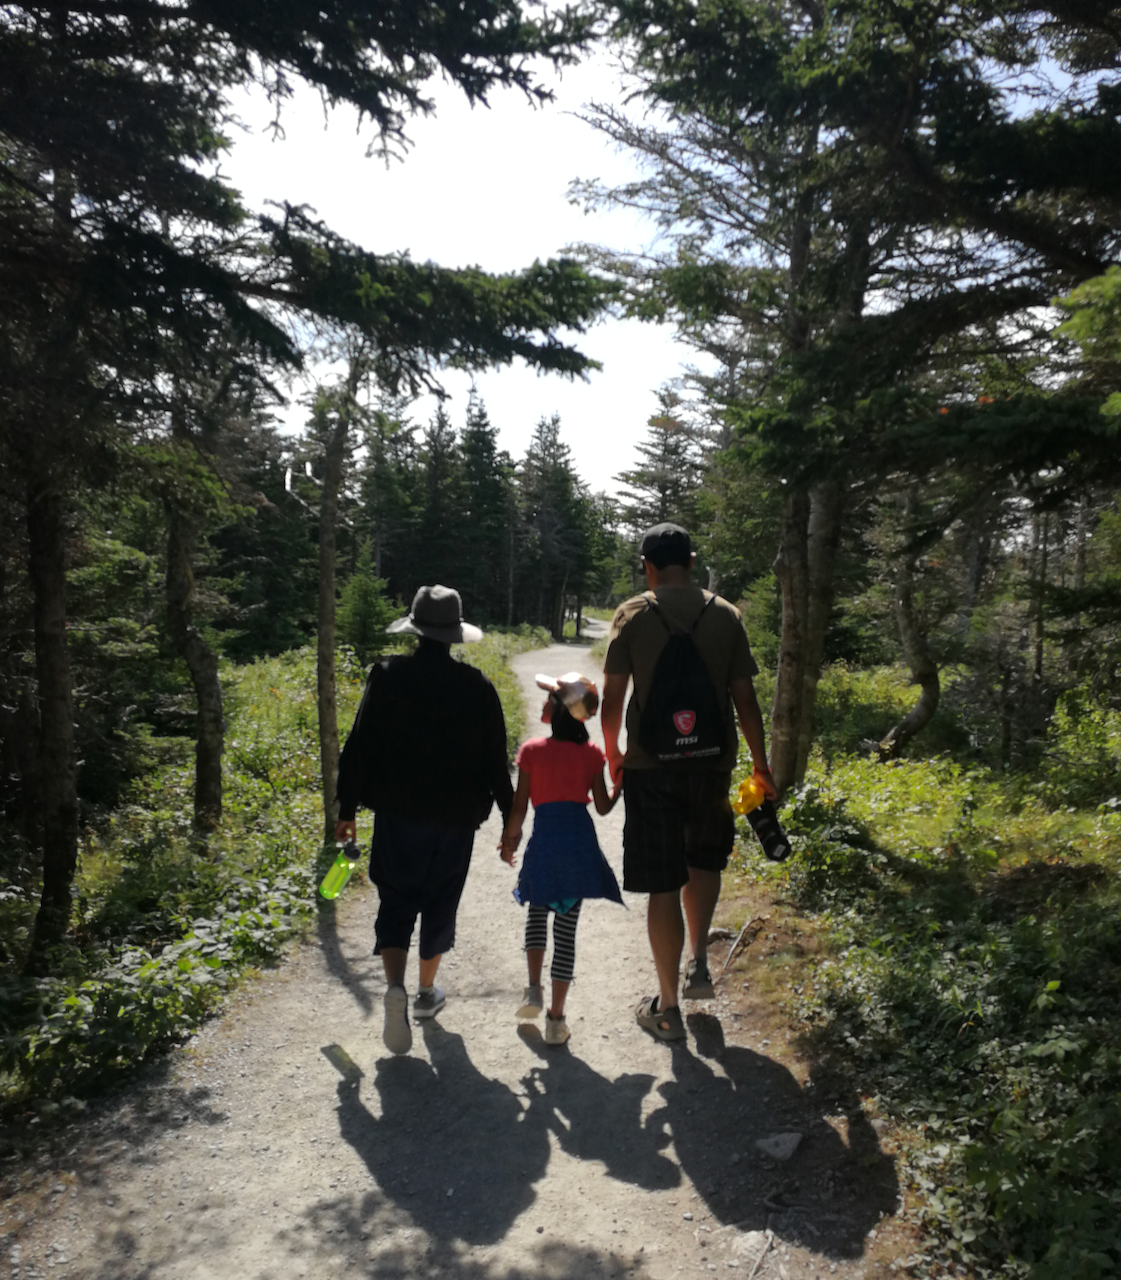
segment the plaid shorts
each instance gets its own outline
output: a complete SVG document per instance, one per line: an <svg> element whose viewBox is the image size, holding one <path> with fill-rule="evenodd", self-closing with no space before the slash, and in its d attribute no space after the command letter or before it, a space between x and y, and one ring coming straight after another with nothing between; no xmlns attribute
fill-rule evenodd
<svg viewBox="0 0 1121 1280"><path fill-rule="evenodd" d="M623 786L626 809L624 836L624 889L647 893L670 892L682 887L689 879L689 867L720 873L725 868L734 843L735 824L729 798L730 773L712 771L623 770Z"/></svg>

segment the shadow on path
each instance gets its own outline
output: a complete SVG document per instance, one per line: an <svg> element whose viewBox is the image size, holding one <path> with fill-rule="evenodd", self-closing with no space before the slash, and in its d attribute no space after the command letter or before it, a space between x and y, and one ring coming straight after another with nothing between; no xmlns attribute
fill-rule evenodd
<svg viewBox="0 0 1121 1280"><path fill-rule="evenodd" d="M836 1258L860 1257L868 1230L897 1208L899 1193L894 1159L880 1151L878 1139L854 1097L828 1108L847 1113L847 1140L825 1119L820 1102L785 1067L747 1048L726 1045L720 1020L711 1014L691 1014L688 1019L700 1057L683 1046L672 1047L674 1080L660 1087L665 1105L649 1119L650 1126L661 1124L671 1135L680 1164L716 1218L745 1230L772 1229L784 1239ZM785 1132L802 1135L794 1155L786 1161L774 1160L756 1148L756 1142ZM725 1075L718 1074L707 1060L719 1061Z"/></svg>
<svg viewBox="0 0 1121 1280"><path fill-rule="evenodd" d="M644 1123L640 1112L656 1078L647 1074L626 1074L612 1081L599 1074L565 1046L546 1046L538 1026L523 1024L518 1029L519 1038L542 1059L543 1066L533 1068L525 1079L530 1098L530 1113L556 1135L563 1150L576 1159L602 1162L608 1175L647 1190L670 1190L681 1183L679 1166L660 1152L670 1141L660 1127Z"/></svg>
<svg viewBox="0 0 1121 1280"><path fill-rule="evenodd" d="M324 900L317 897L318 909L317 932L325 964L331 975L338 979L366 1015L373 1011L373 997L364 979L343 953L338 930L336 901ZM361 872L356 869L355 876L360 876Z"/></svg>
<svg viewBox="0 0 1121 1280"><path fill-rule="evenodd" d="M341 1135L363 1160L384 1196L406 1210L412 1220L435 1240L461 1240L477 1245L497 1242L537 1197L533 1184L543 1175L550 1155L547 1129L509 1086L483 1075L470 1060L461 1037L430 1021L422 1025L431 1063L412 1055L378 1060L372 1082L380 1097L380 1118L373 1115L361 1101L359 1089L345 1082L339 1085Z"/></svg>

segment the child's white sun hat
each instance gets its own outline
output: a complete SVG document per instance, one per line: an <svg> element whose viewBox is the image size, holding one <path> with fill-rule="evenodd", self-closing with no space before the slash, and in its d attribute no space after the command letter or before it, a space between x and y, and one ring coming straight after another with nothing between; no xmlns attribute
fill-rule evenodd
<svg viewBox="0 0 1121 1280"><path fill-rule="evenodd" d="M578 672L569 672L557 678L541 674L534 676L538 687L558 695L561 701L572 716L577 720L584 721L595 715L599 704L599 696L597 686L592 680Z"/></svg>

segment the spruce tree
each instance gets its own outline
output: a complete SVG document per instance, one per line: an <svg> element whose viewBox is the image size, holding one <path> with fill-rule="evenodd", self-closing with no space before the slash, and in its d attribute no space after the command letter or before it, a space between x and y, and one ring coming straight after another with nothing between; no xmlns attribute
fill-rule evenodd
<svg viewBox="0 0 1121 1280"><path fill-rule="evenodd" d="M684 336L721 361L729 377L720 406L745 446L744 458L783 484L784 499L776 569L784 595L784 632L772 728L776 776L783 787L801 778L809 752L813 704L845 515L896 465L920 469L945 439L932 410L932 380L944 397L951 375L960 374L953 398L977 408L976 367L982 356L1047 344L1036 312L1071 284L1097 274L1116 256L1121 176L1121 129L1108 79L1117 41L1091 12L1001 10L999 41L991 8L971 4L948 13L940 4L766 5L753 0L634 0L616 5L618 32L628 40L628 60L647 99L671 113L665 127L602 107L593 119L609 136L647 156L650 176L613 193L587 185L586 197L646 208L670 231L660 256L596 255L621 276L637 315L675 318ZM1044 54L1072 75L1045 108L1025 110L1024 84ZM1013 409L1022 431L1004 460L1010 472L1045 430L1027 399L1044 399L1050 388L1035 387ZM1089 437L1063 442L1053 422L1046 450L1063 457Z"/></svg>
<svg viewBox="0 0 1121 1280"><path fill-rule="evenodd" d="M588 22L571 14L532 22L509 0L445 8L356 6L330 11L300 2L269 7L68 6L63 9L8 4L0 17L0 285L6 308L0 324L0 402L4 402L2 458L26 494L38 672L44 855L43 897L28 964L39 971L67 928L78 831L71 675L66 633L65 538L78 475L96 484L111 466L117 439L150 423L169 386L167 344L204 348L218 331L234 335L246 367L300 362L290 316L313 314L362 331L376 346L378 370L388 382L425 383L449 359L472 368L519 358L565 373L581 372L587 361L551 334L556 323L582 326L597 309L603 289L568 262L545 263L503 278L412 263L403 255L379 256L334 235L301 209L253 219L244 209L218 167L235 119L230 96L257 79L281 102L297 78L320 89L328 101L353 103L387 149L401 143L408 114L432 109L423 84L441 72L478 102L496 85L516 85L539 99L527 58L569 59L586 35Z"/></svg>
<svg viewBox="0 0 1121 1280"><path fill-rule="evenodd" d="M621 487L622 516L636 540L646 528L663 521L671 521L691 530L695 526L697 497L704 478L704 461L702 445L695 430L680 412L681 401L676 392L664 387L658 393L659 411L648 420L646 438L637 445L638 464L615 477Z"/></svg>
<svg viewBox="0 0 1121 1280"><path fill-rule="evenodd" d="M591 503L575 470L569 447L561 441L559 414L539 420L519 472L519 495L525 530L525 549L520 582L524 616L534 623L547 626L558 640L562 638L566 602L585 580L591 566Z"/></svg>
<svg viewBox="0 0 1121 1280"><path fill-rule="evenodd" d="M358 555L356 567L342 587L337 612L337 638L340 643L351 645L362 665L369 665L386 643L386 626L401 614L399 604L388 596L386 580L376 577L373 566L372 545L368 540L363 543Z"/></svg>
<svg viewBox="0 0 1121 1280"><path fill-rule="evenodd" d="M414 566L418 526L423 500L423 488L416 427L409 417L410 399L379 388L371 413L366 416L359 479L360 509L355 515L357 527L368 535L371 541L375 576L390 580L393 591L403 597L407 595L405 583L417 581L417 571Z"/></svg>
<svg viewBox="0 0 1121 1280"><path fill-rule="evenodd" d="M513 469L509 456L498 448L498 431L490 421L483 401L472 387L459 446L463 469L463 537L471 552L465 556L460 573L465 606L483 621L505 621L507 585L510 572L511 524Z"/></svg>
<svg viewBox="0 0 1121 1280"><path fill-rule="evenodd" d="M467 559L472 553L470 534L462 519L464 479L462 461L457 435L445 408L441 404L422 432L419 454L423 495L417 531L416 566L417 580L409 584L406 594L409 599L418 585L438 583L455 587Z"/></svg>

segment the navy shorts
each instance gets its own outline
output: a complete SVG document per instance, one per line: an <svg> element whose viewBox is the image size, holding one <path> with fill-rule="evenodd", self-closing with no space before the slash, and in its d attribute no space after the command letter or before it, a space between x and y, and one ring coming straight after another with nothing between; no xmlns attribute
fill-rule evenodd
<svg viewBox="0 0 1121 1280"><path fill-rule="evenodd" d="M375 925L375 955L387 948L409 949L417 916L421 917L419 950L421 958L427 960L443 954L454 947L456 915L469 868L475 829L422 822L377 812L370 858L370 879L378 887L380 902Z"/></svg>
<svg viewBox="0 0 1121 1280"><path fill-rule="evenodd" d="M725 868L735 840L735 821L729 798L730 772L655 769L649 770L623 770L623 788L626 807L624 834L624 889L646 893L673 892L688 883L690 867L719 873Z"/></svg>

